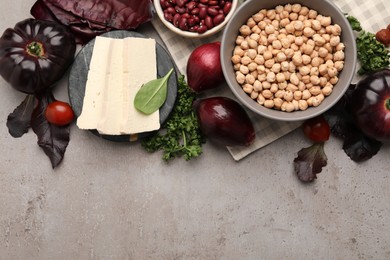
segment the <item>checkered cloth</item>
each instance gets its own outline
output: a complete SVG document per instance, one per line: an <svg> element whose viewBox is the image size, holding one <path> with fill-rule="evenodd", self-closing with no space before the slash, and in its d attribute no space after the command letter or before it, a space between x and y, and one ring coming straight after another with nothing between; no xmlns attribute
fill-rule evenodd
<svg viewBox="0 0 390 260"><path fill-rule="evenodd" d="M386 27L390 22L390 5L386 4L387 0L373 0L369 1L363 0L332 0L343 12L357 17L361 23L364 30L368 31L375 32L382 28ZM248 110L247 111L254 124L257 136L255 142L251 145L247 147L227 147L230 153L235 160L239 160L290 132L298 127L301 122L284 122L276 121L261 117ZM153 25L166 45L180 72L184 75L186 74L186 66L189 55L196 47L207 42L217 41L221 39L222 32L214 36L202 39L191 39L178 36L167 29L156 16L152 22ZM220 95L228 96L234 98L231 94L229 88L225 88Z"/></svg>

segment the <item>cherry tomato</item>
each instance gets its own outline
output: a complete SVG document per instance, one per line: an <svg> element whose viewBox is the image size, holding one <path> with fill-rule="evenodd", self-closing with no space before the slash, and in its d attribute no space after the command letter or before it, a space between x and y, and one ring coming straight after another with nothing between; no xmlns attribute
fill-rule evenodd
<svg viewBox="0 0 390 260"><path fill-rule="evenodd" d="M328 140L330 135L330 128L328 123L324 118L323 116L317 116L317 117L310 119L306 120L303 124L302 126L305 136L315 143L319 143L324 142Z"/></svg>
<svg viewBox="0 0 390 260"><path fill-rule="evenodd" d="M45 116L48 122L55 125L62 126L66 125L72 122L74 118L74 113L71 107L68 103L60 101L54 101L48 105L45 112Z"/></svg>

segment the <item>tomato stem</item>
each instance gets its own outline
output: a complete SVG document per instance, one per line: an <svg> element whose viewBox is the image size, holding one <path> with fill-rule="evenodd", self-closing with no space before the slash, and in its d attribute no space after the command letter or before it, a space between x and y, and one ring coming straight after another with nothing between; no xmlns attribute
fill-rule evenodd
<svg viewBox="0 0 390 260"><path fill-rule="evenodd" d="M28 54L35 57L39 57L39 58L43 56L44 54L44 49L42 43L33 41L26 46L26 50Z"/></svg>

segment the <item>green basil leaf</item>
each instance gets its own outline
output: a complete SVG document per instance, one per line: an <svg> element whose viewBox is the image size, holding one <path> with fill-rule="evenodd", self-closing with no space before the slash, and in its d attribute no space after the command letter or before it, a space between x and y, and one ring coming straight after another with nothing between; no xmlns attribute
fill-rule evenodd
<svg viewBox="0 0 390 260"><path fill-rule="evenodd" d="M159 78L154 80L152 80L143 85L137 93L134 100L134 105L136 109L145 114L149 115L156 111L163 105L165 101L167 96L167 92L168 80L173 71L173 67L163 78Z"/></svg>

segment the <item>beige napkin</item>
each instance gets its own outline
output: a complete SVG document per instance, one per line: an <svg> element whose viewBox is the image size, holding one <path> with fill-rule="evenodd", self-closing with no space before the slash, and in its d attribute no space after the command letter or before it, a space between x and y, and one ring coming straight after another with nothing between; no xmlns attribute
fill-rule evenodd
<svg viewBox="0 0 390 260"><path fill-rule="evenodd" d="M368 31L375 32L382 28L386 27L390 22L390 5L386 4L387 0L373 0L369 1L363 0L336 0L332 1L344 12L357 17L361 23L364 30ZM257 115L247 109L247 111L255 127L257 137L254 143L247 147L227 147L230 153L235 160L239 160L253 152L267 145L295 129L299 126L301 122L283 122L272 120ZM153 25L166 45L180 72L186 76L186 66L188 58L192 51L198 46L204 43L221 40L222 32L214 36L202 39L191 39L182 37L175 34L166 28L161 22L157 16L152 21ZM228 86L220 91L219 95L233 97Z"/></svg>

